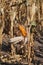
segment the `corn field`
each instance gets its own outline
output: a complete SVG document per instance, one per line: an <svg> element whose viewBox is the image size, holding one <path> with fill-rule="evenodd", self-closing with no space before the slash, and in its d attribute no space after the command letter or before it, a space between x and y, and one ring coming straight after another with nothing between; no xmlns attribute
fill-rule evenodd
<svg viewBox="0 0 43 65"><path fill-rule="evenodd" d="M0 0L0 63L1 65L5 64L6 65L6 63L16 65L14 64L19 65L43 65L43 0Z"/></svg>

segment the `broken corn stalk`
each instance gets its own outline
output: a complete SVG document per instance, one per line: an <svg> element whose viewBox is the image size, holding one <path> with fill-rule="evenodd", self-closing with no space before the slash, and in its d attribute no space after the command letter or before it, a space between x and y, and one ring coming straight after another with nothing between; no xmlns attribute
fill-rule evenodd
<svg viewBox="0 0 43 65"><path fill-rule="evenodd" d="M24 27L25 26L23 26L19 24L18 26L21 32L24 37L28 34L27 33Z"/></svg>

